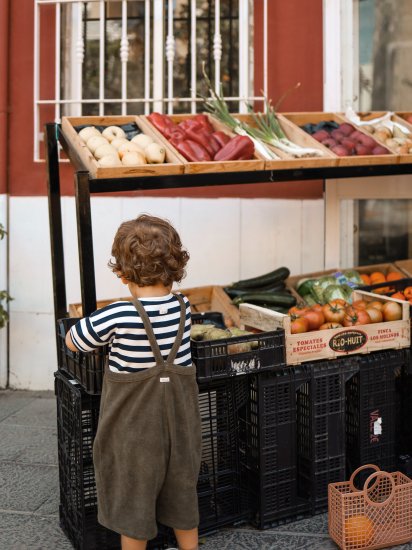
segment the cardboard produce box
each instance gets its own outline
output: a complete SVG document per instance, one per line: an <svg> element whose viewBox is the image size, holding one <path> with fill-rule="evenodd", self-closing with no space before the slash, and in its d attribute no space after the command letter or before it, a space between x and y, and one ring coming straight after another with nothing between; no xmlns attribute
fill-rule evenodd
<svg viewBox="0 0 412 550"><path fill-rule="evenodd" d="M409 278L412 277L412 259L408 259L404 260L400 260L395 262L395 266L403 273L405 274L405 276Z"/></svg>
<svg viewBox="0 0 412 550"><path fill-rule="evenodd" d="M241 325L265 331L273 330L277 327L285 328L286 352L286 364L291 365L323 359L331 359L350 354L363 354L385 349L406 348L410 346L410 318L409 303L362 291L354 291L352 300L363 299L367 301L396 302L402 306L402 320L393 321L324 330L318 330L297 334L291 334L291 320L289 316L264 308L250 304L240 304L240 315Z"/></svg>

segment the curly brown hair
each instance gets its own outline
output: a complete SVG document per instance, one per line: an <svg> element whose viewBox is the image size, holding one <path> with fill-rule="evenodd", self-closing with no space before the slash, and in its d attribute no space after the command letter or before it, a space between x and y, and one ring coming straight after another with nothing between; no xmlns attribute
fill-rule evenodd
<svg viewBox="0 0 412 550"><path fill-rule="evenodd" d="M129 281L141 286L148 286L161 283L168 287L174 282L180 282L186 274L185 267L189 259L189 254L183 247L178 233L167 220L145 214L142 214L134 220L127 221L121 224L114 238L112 249L112 255L115 261L110 260L108 264L111 269Z"/></svg>

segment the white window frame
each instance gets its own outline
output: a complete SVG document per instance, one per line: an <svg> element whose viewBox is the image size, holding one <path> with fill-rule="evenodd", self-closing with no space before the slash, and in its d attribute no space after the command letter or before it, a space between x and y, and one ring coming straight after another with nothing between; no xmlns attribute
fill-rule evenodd
<svg viewBox="0 0 412 550"><path fill-rule="evenodd" d="M82 104L91 103L99 103L100 116L104 114L105 103L120 103L122 107L122 114L126 114L128 102L144 102L146 114L153 110L173 112L173 102L190 102L190 111L195 112L197 102L202 101L197 96L196 67L199 62L196 58L196 12L192 9L192 31L190 39L192 43L191 70L191 95L186 98L173 98L173 67L175 56L175 45L173 33L173 0L117 0L122 6L122 33L120 45L120 58L122 65L122 79L121 94L118 99L104 98L104 52L102 39L100 51L100 82L98 99L82 98L82 65L84 58L84 46L82 33L81 14L85 2L76 0L35 0L34 29L34 161L43 161L40 154L40 142L44 139L40 121L40 110L43 105L55 105L55 122L60 122L61 105L72 105L72 115L81 115ZM239 0L239 95L225 99L239 102L239 112L247 112L247 101L261 100L267 95L268 75L268 0L263 0L263 95L255 96L253 91L253 34L251 28L254 0ZM127 82L128 43L126 31L128 2L145 2L145 95L140 98L127 98ZM54 97L40 97L40 58L41 12L43 5L54 5L56 12L56 30L54 40L56 54L55 71L55 86ZM66 99L60 98L62 60L60 51L61 27L61 6L69 4L73 7L72 20L73 36L71 41L70 96ZM209 76L218 90L220 79L220 62L224 45L220 31L220 0L215 0L215 31L213 47L213 57L215 64L215 74ZM103 17L105 0L87 0L100 4L100 36L103 36L104 21ZM156 70L150 75L151 56ZM149 49L151 35L157 37L153 41L153 50ZM196 8L196 0L189 0L191 8ZM167 80L166 93L163 93L165 80ZM154 23L150 26L150 14ZM166 29L166 40L162 40Z"/></svg>
<svg viewBox="0 0 412 550"><path fill-rule="evenodd" d="M360 178L330 179L325 181L324 199L325 223L325 269L340 267L353 267L355 260L355 240L354 235L356 219L356 201L365 199L412 199L412 175L398 175ZM359 0L323 0L324 76L324 112L344 112L347 106L352 106L355 111L359 108Z"/></svg>

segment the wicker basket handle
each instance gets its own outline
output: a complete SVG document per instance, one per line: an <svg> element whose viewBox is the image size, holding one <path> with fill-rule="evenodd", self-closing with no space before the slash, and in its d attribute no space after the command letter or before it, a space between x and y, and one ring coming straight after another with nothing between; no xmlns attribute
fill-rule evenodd
<svg viewBox="0 0 412 550"><path fill-rule="evenodd" d="M356 487L355 488L354 481L355 477L362 471L364 470L371 469L375 470L375 474L381 470L378 466L371 464L367 464L357 468L352 474L350 477L349 483L351 491L356 492L360 492L363 490ZM365 489L365 485L364 484L364 488L363 491Z"/></svg>
<svg viewBox="0 0 412 550"><path fill-rule="evenodd" d="M369 505L380 508L389 504L393 500L395 493L395 483L394 479L392 475L384 471L377 471L370 475L365 482L363 491L365 500ZM368 492L368 487L371 481L377 477L377 480L385 478L389 479L391 484L391 491L388 497L384 501L380 502L375 502L370 499Z"/></svg>

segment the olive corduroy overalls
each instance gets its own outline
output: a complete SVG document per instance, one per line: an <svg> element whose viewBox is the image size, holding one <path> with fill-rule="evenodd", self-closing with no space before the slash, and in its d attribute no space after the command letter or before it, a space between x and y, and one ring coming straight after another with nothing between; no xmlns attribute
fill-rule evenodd
<svg viewBox="0 0 412 550"><path fill-rule="evenodd" d="M197 492L196 488L201 458L201 429L195 366L185 367L174 364L183 336L185 325L185 305L181 296L176 293L181 309L178 333L168 358L163 359L148 316L139 300L133 302L143 322L157 365L139 372L127 374L112 372L106 364L101 402L99 422L93 450L98 501L98 521L107 528L132 538L146 540L154 538L157 532L157 522L178 529L191 529L197 527L199 521Z"/></svg>

